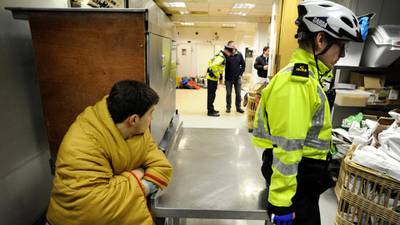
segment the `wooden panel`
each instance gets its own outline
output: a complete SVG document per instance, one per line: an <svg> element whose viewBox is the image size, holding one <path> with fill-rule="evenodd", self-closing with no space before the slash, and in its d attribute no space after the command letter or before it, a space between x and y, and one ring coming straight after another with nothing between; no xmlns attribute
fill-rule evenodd
<svg viewBox="0 0 400 225"><path fill-rule="evenodd" d="M60 143L67 130L78 114L83 111L86 107L95 103L108 93L114 82L125 79L132 79L145 82L145 57L144 14L139 13L69 12L31 12L30 17L30 23L40 88L50 147L52 154L56 155Z"/></svg>
<svg viewBox="0 0 400 225"><path fill-rule="evenodd" d="M304 0L282 0L282 7L281 16L282 14L281 20L278 26L280 26L280 31L278 43L278 54L277 52L279 58L277 67L277 71L281 70L284 67L289 63L291 56L293 52L298 46L297 40L294 37L297 31L297 26L295 25L295 21L298 17L297 6L300 3Z"/></svg>

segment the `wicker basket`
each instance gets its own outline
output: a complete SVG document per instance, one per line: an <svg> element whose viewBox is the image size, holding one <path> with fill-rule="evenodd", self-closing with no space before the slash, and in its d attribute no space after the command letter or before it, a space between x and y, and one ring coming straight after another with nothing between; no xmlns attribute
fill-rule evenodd
<svg viewBox="0 0 400 225"><path fill-rule="evenodd" d="M247 118L248 128L249 132L252 132L254 123L254 119L256 111L258 105L258 101L257 94L255 93L249 93L248 97L247 110Z"/></svg>
<svg viewBox="0 0 400 225"><path fill-rule="evenodd" d="M342 163L337 184L335 190L338 195L339 203L336 218L336 224L339 225L370 224L385 225L400 224L400 214L398 211L400 207L400 181L395 180L374 170L365 167L357 164L351 161L352 154L357 146L352 146Z"/></svg>

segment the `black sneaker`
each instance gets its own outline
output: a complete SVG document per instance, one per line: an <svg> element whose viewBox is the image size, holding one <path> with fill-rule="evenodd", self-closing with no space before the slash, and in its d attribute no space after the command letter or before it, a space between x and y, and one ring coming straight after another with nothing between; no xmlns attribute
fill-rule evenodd
<svg viewBox="0 0 400 225"><path fill-rule="evenodd" d="M219 111L215 110L212 111L215 113L219 113Z"/></svg>
<svg viewBox="0 0 400 225"><path fill-rule="evenodd" d="M218 117L221 115L217 112L210 112L206 115L214 117Z"/></svg>
<svg viewBox="0 0 400 225"><path fill-rule="evenodd" d="M245 113L243 112L245 111L240 108L239 107L236 111L240 113Z"/></svg>
<svg viewBox="0 0 400 225"><path fill-rule="evenodd" d="M229 113L232 111L230 109L226 109L226 112Z"/></svg>

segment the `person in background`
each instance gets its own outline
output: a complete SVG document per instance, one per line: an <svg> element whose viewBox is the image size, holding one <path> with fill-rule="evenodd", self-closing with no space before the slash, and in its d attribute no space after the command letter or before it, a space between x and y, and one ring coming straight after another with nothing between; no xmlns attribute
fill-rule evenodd
<svg viewBox="0 0 400 225"><path fill-rule="evenodd" d="M155 106L159 100L158 94L145 84L130 80L125 80L116 83L112 88L110 93L93 106L87 107L76 119L64 137L58 152L55 175L47 216L48 223L52 225L63 225L67 224L82 225L92 224L101 225L117 224L122 225L153 225L153 219L146 203L146 196L167 186L172 176L172 167L161 150L159 150L151 135L149 128Z"/></svg>
<svg viewBox="0 0 400 225"><path fill-rule="evenodd" d="M253 143L258 147L265 149L262 157L263 163L261 170L266 180L269 192L267 208L273 222L278 225L284 224L303 225L320 225L319 195L334 184L328 171L327 167L330 157L332 138L329 103L321 81L323 77L330 77L332 68L340 58L345 56L345 45L350 41L362 41L357 18L352 11L341 5L328 1L306 1L298 5L298 18L296 22L298 28L296 36L300 47L293 52L289 64L276 74L267 87L263 89L260 101L255 116L253 134Z"/></svg>
<svg viewBox="0 0 400 225"><path fill-rule="evenodd" d="M254 64L254 67L257 71L258 77L263 78L267 78L268 74L269 51L269 47L267 46L263 48L263 54L257 57Z"/></svg>
<svg viewBox="0 0 400 225"><path fill-rule="evenodd" d="M230 41L226 44L234 49L233 54L226 58L225 75L226 97L226 112L229 113L231 112L231 104L232 86L234 86L235 92L235 101L236 111L240 113L244 113L244 110L241 109L241 77L244 73L246 64L242 54L237 50L234 41Z"/></svg>
<svg viewBox="0 0 400 225"><path fill-rule="evenodd" d="M207 111L208 111L207 115L210 116L218 117L220 116L219 111L215 111L213 104L216 96L216 92L218 84L218 80L221 79L225 69L226 59L226 57L232 56L234 49L234 48L225 44L224 50L222 50L210 60L209 60L208 64L207 75Z"/></svg>

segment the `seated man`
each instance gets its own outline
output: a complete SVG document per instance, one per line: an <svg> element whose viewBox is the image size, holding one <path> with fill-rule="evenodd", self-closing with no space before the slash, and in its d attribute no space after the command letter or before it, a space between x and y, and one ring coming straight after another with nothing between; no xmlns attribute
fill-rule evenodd
<svg viewBox="0 0 400 225"><path fill-rule="evenodd" d="M150 133L149 127L154 109L154 105L158 104L159 97L156 92L144 84L136 81L125 80L117 83L112 87L110 94L93 106L89 106L79 115L66 134L60 146L57 158L54 183L47 215L48 222L52 225L86 225L90 224L103 225L117 224L122 225L153 225L153 220L146 203L146 196L160 188L165 188L170 180L172 172L172 168L162 151L159 150Z"/></svg>

